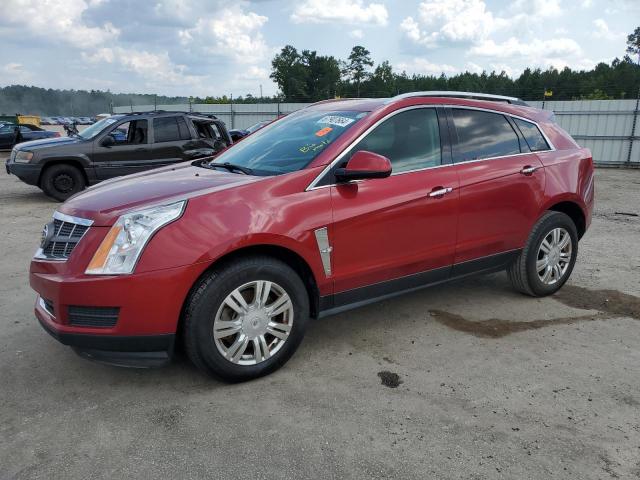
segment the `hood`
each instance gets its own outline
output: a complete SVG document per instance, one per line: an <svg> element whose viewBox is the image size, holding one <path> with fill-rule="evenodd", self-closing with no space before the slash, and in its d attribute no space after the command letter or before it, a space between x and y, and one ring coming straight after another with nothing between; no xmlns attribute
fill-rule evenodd
<svg viewBox="0 0 640 480"><path fill-rule="evenodd" d="M19 143L17 147L18 150L23 150L34 151L43 148L51 147L74 144L80 143L86 140L76 137L52 137L42 139L23 142Z"/></svg>
<svg viewBox="0 0 640 480"><path fill-rule="evenodd" d="M71 197L58 210L63 213L93 220L96 226L110 226L121 215L129 211L137 210L156 205L166 204L217 191L262 180L267 177L250 176L193 166L190 162L108 180Z"/></svg>

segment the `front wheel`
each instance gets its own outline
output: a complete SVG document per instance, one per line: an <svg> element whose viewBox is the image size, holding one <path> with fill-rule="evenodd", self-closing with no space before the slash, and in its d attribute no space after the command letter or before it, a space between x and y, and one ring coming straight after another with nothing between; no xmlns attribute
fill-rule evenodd
<svg viewBox="0 0 640 480"><path fill-rule="evenodd" d="M64 201L73 195L83 190L86 185L85 179L83 173L75 166L65 163L55 164L46 168L41 177L40 185L45 194L59 201Z"/></svg>
<svg viewBox="0 0 640 480"><path fill-rule="evenodd" d="M257 256L243 259L214 270L205 276L194 289L186 305L183 329L187 354L195 365L204 372L230 382L245 381L271 373L282 366L293 354L303 339L309 315L309 302L306 288L297 273L285 263L270 257Z"/></svg>
<svg viewBox="0 0 640 480"><path fill-rule="evenodd" d="M569 277L575 264L578 250L578 239L576 227L572 219L567 215L561 212L549 211L544 214L534 227L524 248L517 258L507 269L510 280L515 289L528 295L539 297L553 294L562 287Z"/></svg>

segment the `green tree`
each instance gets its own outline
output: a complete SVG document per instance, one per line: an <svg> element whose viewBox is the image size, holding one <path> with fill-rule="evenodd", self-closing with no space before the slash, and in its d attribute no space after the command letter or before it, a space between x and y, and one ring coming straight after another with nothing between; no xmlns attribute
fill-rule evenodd
<svg viewBox="0 0 640 480"><path fill-rule="evenodd" d="M627 40L627 47L626 52L632 55L636 55L640 57L640 27L637 27L634 32L628 35Z"/></svg>
<svg viewBox="0 0 640 480"><path fill-rule="evenodd" d="M272 61L272 72L270 76L278 86L287 101L299 100L298 101L307 99L305 88L305 79L306 75L305 68L302 62L302 58L297 49L290 45L283 47L280 53L276 55Z"/></svg>
<svg viewBox="0 0 640 480"><path fill-rule="evenodd" d="M348 63L346 64L345 73L349 79L355 83L357 97L360 97L360 86L363 80L367 79L369 75L368 69L374 65L374 63L371 59L369 50L361 46L354 46L348 58Z"/></svg>

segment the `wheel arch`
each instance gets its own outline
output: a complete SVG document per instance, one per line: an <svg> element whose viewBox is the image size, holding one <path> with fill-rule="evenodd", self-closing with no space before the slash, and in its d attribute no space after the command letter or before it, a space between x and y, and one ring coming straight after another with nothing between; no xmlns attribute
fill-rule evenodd
<svg viewBox="0 0 640 480"><path fill-rule="evenodd" d="M245 246L228 252L217 258L205 268L191 286L184 300L179 320L175 331L180 335L182 330L185 309L193 293L204 277L208 275L211 271L224 265L230 263L239 258L250 256L268 256L279 260L290 266L300 277L307 291L312 318L318 318L320 307L320 297L318 285L313 271L308 263L300 254L289 248L273 244L257 244L255 245Z"/></svg>
<svg viewBox="0 0 640 480"><path fill-rule="evenodd" d="M38 181L38 185L41 185L42 176L47 169L55 165L64 164L68 164L73 166L79 169L85 179L86 185L90 185L89 177L86 171L86 166L82 160L76 158L70 157L59 158L49 159L45 161L40 170Z"/></svg>
<svg viewBox="0 0 640 480"><path fill-rule="evenodd" d="M579 240L586 233L586 217L582 207L577 202L569 200L563 200L549 206L546 210L561 212L569 216L575 224Z"/></svg>

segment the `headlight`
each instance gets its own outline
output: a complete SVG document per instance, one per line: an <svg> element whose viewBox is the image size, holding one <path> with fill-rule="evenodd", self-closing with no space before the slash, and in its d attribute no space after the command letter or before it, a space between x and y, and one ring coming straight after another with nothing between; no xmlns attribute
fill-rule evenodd
<svg viewBox="0 0 640 480"><path fill-rule="evenodd" d="M16 154L14 160L17 163L29 163L33 157L33 152L22 151L20 150L16 152Z"/></svg>
<svg viewBox="0 0 640 480"><path fill-rule="evenodd" d="M112 275L132 273L145 246L154 233L167 224L180 217L187 201L182 201L173 204L155 207L126 214L120 217L109 231L98 248L86 270L85 274L101 274Z"/></svg>

